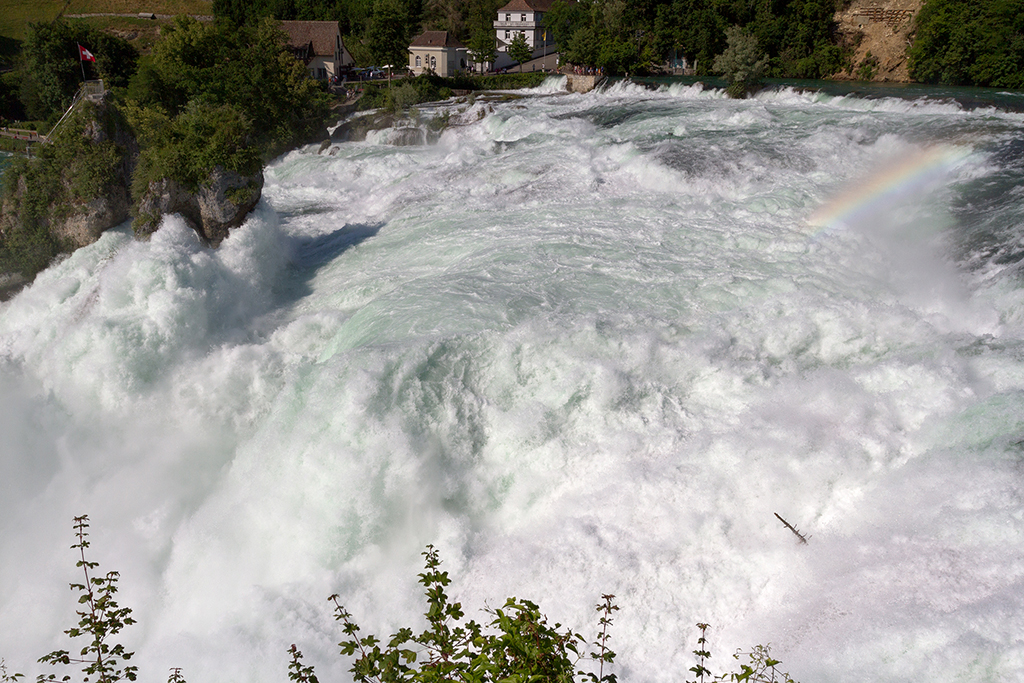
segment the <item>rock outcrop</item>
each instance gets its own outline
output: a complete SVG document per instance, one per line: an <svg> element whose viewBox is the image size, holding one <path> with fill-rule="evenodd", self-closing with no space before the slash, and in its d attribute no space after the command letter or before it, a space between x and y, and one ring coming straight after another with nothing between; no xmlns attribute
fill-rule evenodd
<svg viewBox="0 0 1024 683"><path fill-rule="evenodd" d="M264 182L262 170L252 176L247 176L216 166L204 182L194 191L169 178L151 182L138 203L133 227L138 235L149 235L157 229L161 216L172 213L180 214L197 233L205 244L216 247L227 237L230 229L239 226L260 199Z"/></svg>
<svg viewBox="0 0 1024 683"><path fill-rule="evenodd" d="M121 224L135 216L134 228L141 237L154 232L164 214L181 213L207 245L216 246L227 237L229 230L240 225L260 199L264 182L261 170L252 175L243 175L216 165L197 186L169 178L151 182L143 196L138 198L133 212L132 179L141 150L131 127L108 97L87 97L34 161L26 167L11 193L0 202L0 232L7 238L18 232L51 235L57 250L72 250L95 242L104 231ZM33 266L19 267L30 272L44 266L49 257L39 255L34 257Z"/></svg>
<svg viewBox="0 0 1024 683"><path fill-rule="evenodd" d="M106 176L94 196L84 197L73 187L79 174L87 171L77 167L82 158L74 159L63 170L60 181L63 187L59 197L55 197L48 213L50 231L63 244L71 248L77 248L95 242L103 232L124 222L130 217L131 200L129 189L139 150L137 141L131 128L106 96L89 97L80 107L82 116L88 117L82 126L80 134L92 148L113 147L115 154L110 159L113 163L104 170ZM59 139L49 144L62 144Z"/></svg>
<svg viewBox="0 0 1024 683"><path fill-rule="evenodd" d="M130 217L130 203L126 185L116 185L109 188L107 193L91 200L73 205L73 213L63 218L54 220L51 225L51 232L63 243L76 248L95 242L103 232L124 222Z"/></svg>

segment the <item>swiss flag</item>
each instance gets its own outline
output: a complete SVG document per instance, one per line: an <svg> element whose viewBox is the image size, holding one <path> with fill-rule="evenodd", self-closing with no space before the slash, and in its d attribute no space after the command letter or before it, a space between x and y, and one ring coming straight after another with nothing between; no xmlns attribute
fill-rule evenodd
<svg viewBox="0 0 1024 683"><path fill-rule="evenodd" d="M80 61L87 61L96 62L95 58L93 54L79 44L78 46L80 54Z"/></svg>

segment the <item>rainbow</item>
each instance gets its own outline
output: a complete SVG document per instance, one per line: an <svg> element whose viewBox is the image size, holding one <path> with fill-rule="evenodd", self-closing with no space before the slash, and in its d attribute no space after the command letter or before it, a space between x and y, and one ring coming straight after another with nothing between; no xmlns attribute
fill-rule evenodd
<svg viewBox="0 0 1024 683"><path fill-rule="evenodd" d="M815 235L843 226L849 226L874 213L894 199L919 191L928 185L942 178L971 154L971 148L964 146L936 145L904 158L875 174L865 181L848 189L814 211L807 219L807 224L813 228Z"/></svg>

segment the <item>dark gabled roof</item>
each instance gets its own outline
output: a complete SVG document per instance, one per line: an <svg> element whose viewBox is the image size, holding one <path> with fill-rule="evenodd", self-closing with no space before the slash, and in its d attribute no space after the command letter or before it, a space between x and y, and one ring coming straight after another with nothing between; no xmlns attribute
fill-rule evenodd
<svg viewBox="0 0 1024 683"><path fill-rule="evenodd" d="M313 46L314 54L320 56L334 55L336 47L336 40L340 34L338 23L334 21L281 21L281 27L288 36L288 46L295 48L302 48L309 44Z"/></svg>
<svg viewBox="0 0 1024 683"><path fill-rule="evenodd" d="M498 9L498 12L513 11L529 11L544 12L549 11L555 0L511 0L508 4Z"/></svg>
<svg viewBox="0 0 1024 683"><path fill-rule="evenodd" d="M411 47L466 48L453 35L446 31L426 31L412 39L410 46Z"/></svg>

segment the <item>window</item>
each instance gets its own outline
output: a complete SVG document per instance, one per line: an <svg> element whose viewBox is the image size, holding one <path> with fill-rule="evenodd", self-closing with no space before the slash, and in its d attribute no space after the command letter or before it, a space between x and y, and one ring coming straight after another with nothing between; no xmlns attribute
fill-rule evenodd
<svg viewBox="0 0 1024 683"><path fill-rule="evenodd" d="M430 60L430 67L432 70L436 70L436 57L431 55Z"/></svg>
<svg viewBox="0 0 1024 683"><path fill-rule="evenodd" d="M520 20L522 22L526 22L526 14L524 13L519 16L521 17Z"/></svg>
<svg viewBox="0 0 1024 683"><path fill-rule="evenodd" d="M505 16L505 21L511 21L511 15L510 13L506 13Z"/></svg>
<svg viewBox="0 0 1024 683"><path fill-rule="evenodd" d="M421 58L418 54L415 58L415 66L417 67L421 67Z"/></svg>
<svg viewBox="0 0 1024 683"><path fill-rule="evenodd" d="M510 38L510 31L506 29L504 37L507 42Z"/></svg>

